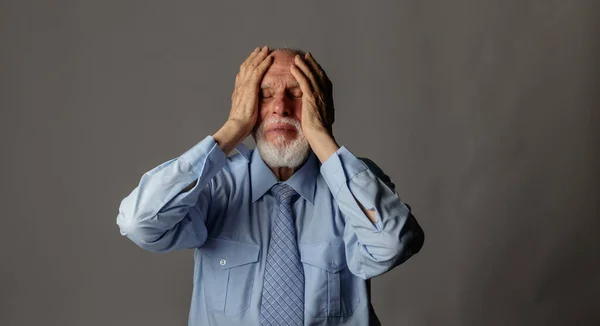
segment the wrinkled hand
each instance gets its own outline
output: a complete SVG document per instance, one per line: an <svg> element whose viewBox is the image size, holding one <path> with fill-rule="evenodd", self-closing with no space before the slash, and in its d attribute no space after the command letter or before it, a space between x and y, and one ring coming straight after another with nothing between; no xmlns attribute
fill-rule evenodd
<svg viewBox="0 0 600 326"><path fill-rule="evenodd" d="M332 83L322 68L315 60L309 52L303 58L298 55L294 58L295 63L290 69L292 74L298 82L303 93L302 98L302 127L303 131L308 138L310 134L316 134L325 132L330 135L332 134L332 125L334 121L333 88Z"/></svg>
<svg viewBox="0 0 600 326"><path fill-rule="evenodd" d="M266 71L273 62L273 58L270 54L270 50L266 46L262 48L256 48L241 65L239 73L236 75L235 86L232 96L232 105L227 123L234 123L240 130L243 135L242 139L248 136L252 131L257 121L258 115L258 104L259 84Z"/></svg>

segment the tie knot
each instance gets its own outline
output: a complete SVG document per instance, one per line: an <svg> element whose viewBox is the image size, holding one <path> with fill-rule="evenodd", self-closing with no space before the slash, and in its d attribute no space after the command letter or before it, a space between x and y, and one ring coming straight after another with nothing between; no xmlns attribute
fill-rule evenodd
<svg viewBox="0 0 600 326"><path fill-rule="evenodd" d="M286 184L282 183L276 183L271 189L272 192L279 202L282 203L286 202L288 203L290 202L292 197L298 193L290 186Z"/></svg>

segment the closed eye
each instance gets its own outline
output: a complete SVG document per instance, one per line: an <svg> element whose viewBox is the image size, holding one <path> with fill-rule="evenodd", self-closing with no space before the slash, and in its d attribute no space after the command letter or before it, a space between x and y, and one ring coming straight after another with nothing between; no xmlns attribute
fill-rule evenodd
<svg viewBox="0 0 600 326"><path fill-rule="evenodd" d="M295 88L293 89L292 89L288 92L290 97L295 98L301 98L302 96L302 92L299 88Z"/></svg>
<svg viewBox="0 0 600 326"><path fill-rule="evenodd" d="M272 96L272 94L268 92L260 92L259 94L259 98L263 99L264 98L271 98Z"/></svg>

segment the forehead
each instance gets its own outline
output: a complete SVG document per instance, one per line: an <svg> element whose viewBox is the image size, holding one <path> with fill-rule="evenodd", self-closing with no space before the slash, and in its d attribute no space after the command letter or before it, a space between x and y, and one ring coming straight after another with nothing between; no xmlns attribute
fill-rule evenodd
<svg viewBox="0 0 600 326"><path fill-rule="evenodd" d="M288 87L296 84L297 83L290 71L290 67L294 62L294 54L292 53L281 51L276 51L271 54L274 58L274 61L265 73L261 82L261 87L277 87L286 86Z"/></svg>

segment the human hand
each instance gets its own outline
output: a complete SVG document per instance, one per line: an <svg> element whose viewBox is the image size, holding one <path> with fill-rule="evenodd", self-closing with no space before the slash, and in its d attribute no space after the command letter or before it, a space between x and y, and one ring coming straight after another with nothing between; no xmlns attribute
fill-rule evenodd
<svg viewBox="0 0 600 326"><path fill-rule="evenodd" d="M306 53L303 59L299 54L294 59L295 63L290 69L292 74L298 82L302 91L302 128L307 138L312 134L325 133L332 135L332 125L334 121L333 87L332 83L322 68L315 60L310 53Z"/></svg>
<svg viewBox="0 0 600 326"><path fill-rule="evenodd" d="M227 123L235 125L241 134L241 138L244 139L251 133L256 123L258 116L258 104L259 84L266 71L273 61L269 48L265 46L262 48L256 48L241 65L239 73L236 75L235 86L232 96L232 105Z"/></svg>

